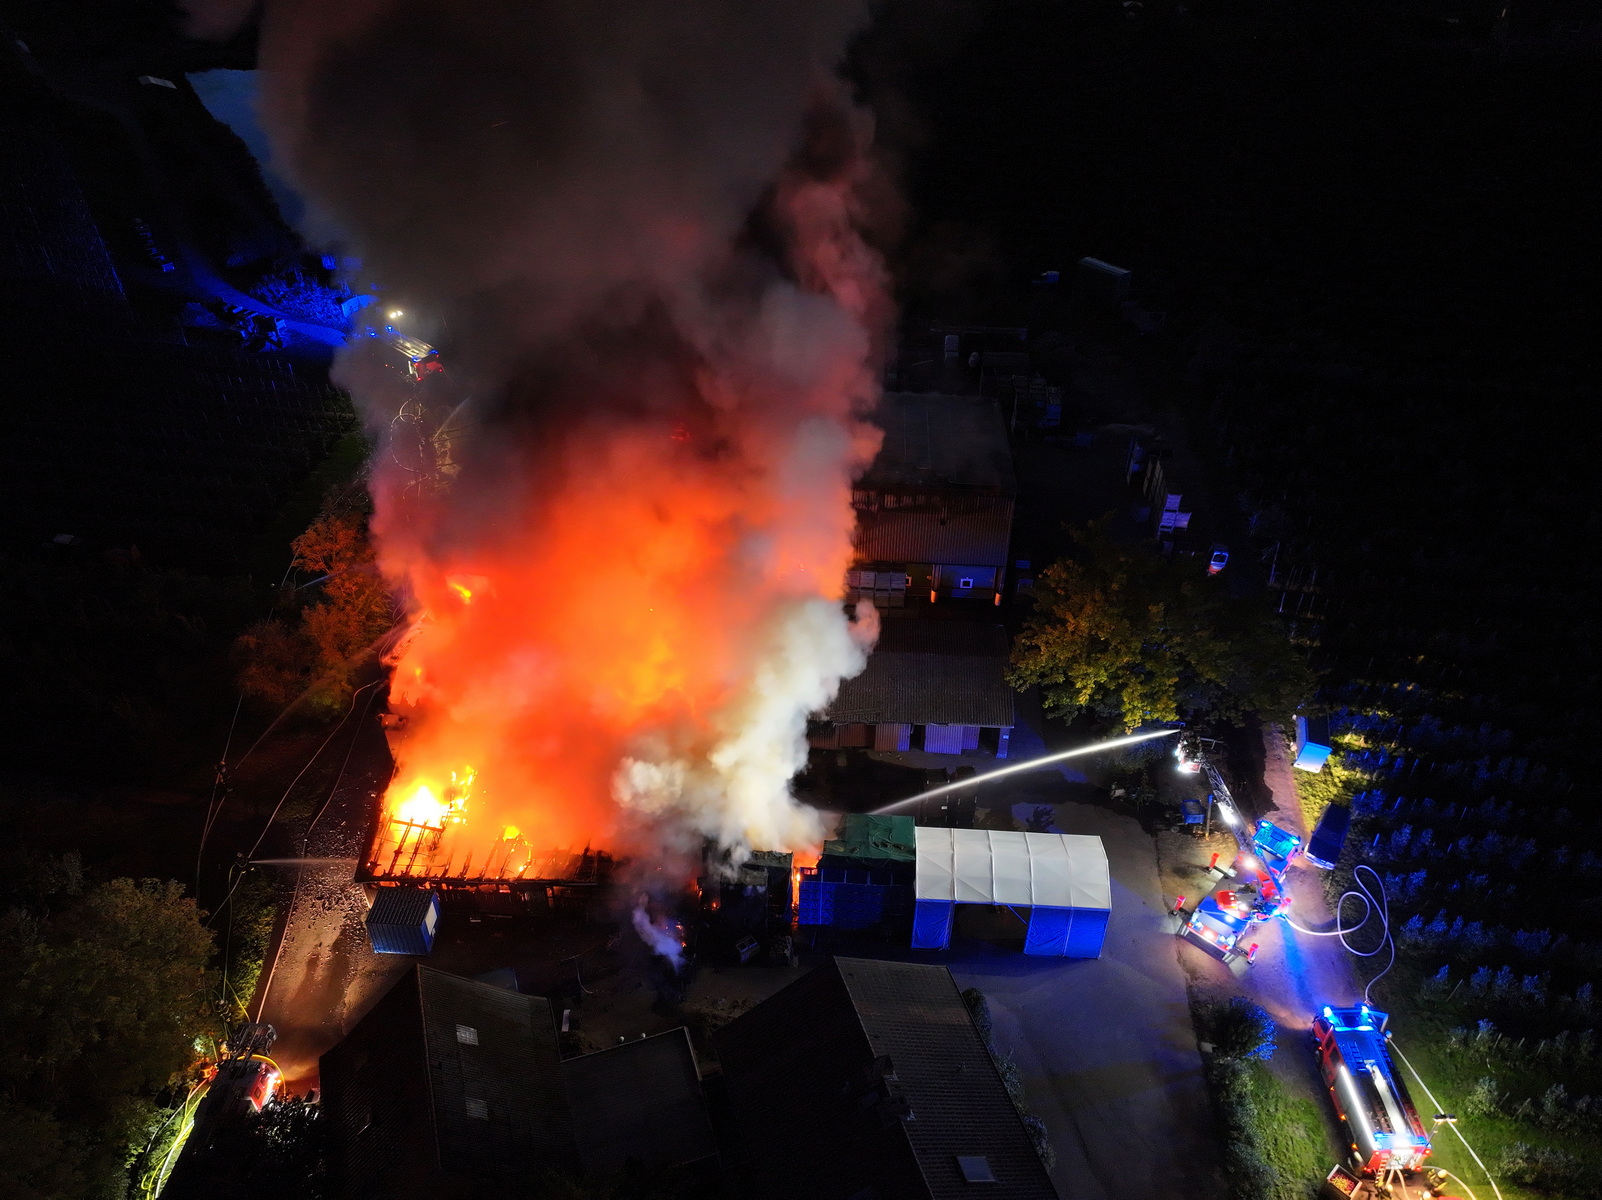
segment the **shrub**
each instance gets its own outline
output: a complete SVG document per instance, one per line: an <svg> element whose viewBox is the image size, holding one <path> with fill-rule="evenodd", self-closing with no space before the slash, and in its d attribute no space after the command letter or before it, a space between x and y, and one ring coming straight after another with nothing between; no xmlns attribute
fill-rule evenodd
<svg viewBox="0 0 1602 1200"><path fill-rule="evenodd" d="M1523 1142L1515 1142L1504 1152L1501 1163L1501 1174L1505 1180L1545 1191L1562 1191L1591 1196L1597 1195L1596 1183L1582 1162L1573 1155L1551 1147L1535 1147Z"/></svg>
<svg viewBox="0 0 1602 1200"><path fill-rule="evenodd" d="M1239 1062L1270 1059L1273 1055L1276 1027L1268 1012L1244 997L1232 997L1227 1003L1211 1006L1202 1013L1204 1038L1213 1045L1215 1057L1225 1062Z"/></svg>
<svg viewBox="0 0 1602 1200"><path fill-rule="evenodd" d="M1045 1168L1049 1171L1055 1167L1056 1161L1055 1151L1050 1142L1047 1128L1044 1122L1038 1117L1026 1114L1021 1117L1031 1141Z"/></svg>
<svg viewBox="0 0 1602 1200"><path fill-rule="evenodd" d="M1470 1117L1480 1117L1492 1115L1499 1111L1503 1098L1496 1085L1495 1077L1486 1076L1479 1079L1470 1091L1462 1106L1463 1114Z"/></svg>
<svg viewBox="0 0 1602 1200"><path fill-rule="evenodd" d="M961 996L982 1039L990 1046L993 1035L993 1020L986 997L979 989L971 987L961 991Z"/></svg>

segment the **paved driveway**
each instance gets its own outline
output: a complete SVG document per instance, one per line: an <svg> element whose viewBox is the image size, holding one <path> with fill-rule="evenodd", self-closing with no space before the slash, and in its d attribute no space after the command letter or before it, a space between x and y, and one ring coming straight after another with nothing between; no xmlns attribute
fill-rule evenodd
<svg viewBox="0 0 1602 1200"><path fill-rule="evenodd" d="M1030 1108L1046 1122L1058 1156L1053 1178L1064 1200L1204 1200L1220 1191L1218 1154L1184 982L1159 891L1154 844L1132 819L1088 804L1058 803L1054 831L1100 835L1108 853L1113 885L1113 907L1102 959L1087 961L1026 957L1010 946L964 937L961 919L951 951L935 958L948 964L961 986L980 988L990 1000L997 1044L1019 1062ZM1065 788L1044 771L1007 790L1021 819Z"/></svg>

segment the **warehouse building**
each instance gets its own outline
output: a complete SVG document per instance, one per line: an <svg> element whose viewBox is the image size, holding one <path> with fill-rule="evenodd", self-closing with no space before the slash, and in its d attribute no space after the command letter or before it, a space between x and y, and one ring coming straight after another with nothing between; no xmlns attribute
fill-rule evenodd
<svg viewBox="0 0 1602 1200"><path fill-rule="evenodd" d="M1017 490L1006 429L995 403L985 398L933 394L886 393L875 418L886 434L873 464L854 486L852 502L857 512L854 562L847 581L849 595L886 608L914 607L949 599L997 604L1003 588Z"/></svg>
<svg viewBox="0 0 1602 1200"><path fill-rule="evenodd" d="M863 673L843 682L837 697L808 733L811 745L820 748L862 747L888 751L918 750L939 754L1006 758L1015 716L1015 693L1007 681L1009 639L1000 625L956 620L886 619L878 642Z"/></svg>
<svg viewBox="0 0 1602 1200"><path fill-rule="evenodd" d="M740 1144L751 1149L743 1170L750 1194L782 1200L939 1200L982 1195L993 1200L1056 1200L1057 1194L949 971L940 966L835 958L755 1007L714 1034Z"/></svg>

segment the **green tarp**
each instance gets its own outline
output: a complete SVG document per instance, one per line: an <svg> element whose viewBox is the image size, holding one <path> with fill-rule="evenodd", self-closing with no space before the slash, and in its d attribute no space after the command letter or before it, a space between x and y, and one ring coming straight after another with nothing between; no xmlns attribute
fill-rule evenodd
<svg viewBox="0 0 1602 1200"><path fill-rule="evenodd" d="M825 842L823 851L825 855L912 862L915 857L915 822L912 816L886 816L866 814L846 814L837 838Z"/></svg>

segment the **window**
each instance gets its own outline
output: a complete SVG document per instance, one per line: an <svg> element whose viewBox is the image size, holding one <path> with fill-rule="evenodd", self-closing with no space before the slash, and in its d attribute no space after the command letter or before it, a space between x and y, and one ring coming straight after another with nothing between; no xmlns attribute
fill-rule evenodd
<svg viewBox="0 0 1602 1200"><path fill-rule="evenodd" d="M479 1098L467 1097L465 1101L465 1108L468 1118L487 1121L489 1117L487 1101Z"/></svg>
<svg viewBox="0 0 1602 1200"><path fill-rule="evenodd" d="M974 585L974 580L970 577L963 577L959 579L958 585L960 589L971 589Z"/></svg>
<svg viewBox="0 0 1602 1200"><path fill-rule="evenodd" d="M993 1183L997 1181L986 1156L965 1156L959 1155L956 1162L965 1181L969 1183Z"/></svg>
<svg viewBox="0 0 1602 1200"><path fill-rule="evenodd" d="M475 1027L456 1024L456 1036L458 1043L466 1045L479 1045L479 1039L478 1032Z"/></svg>

